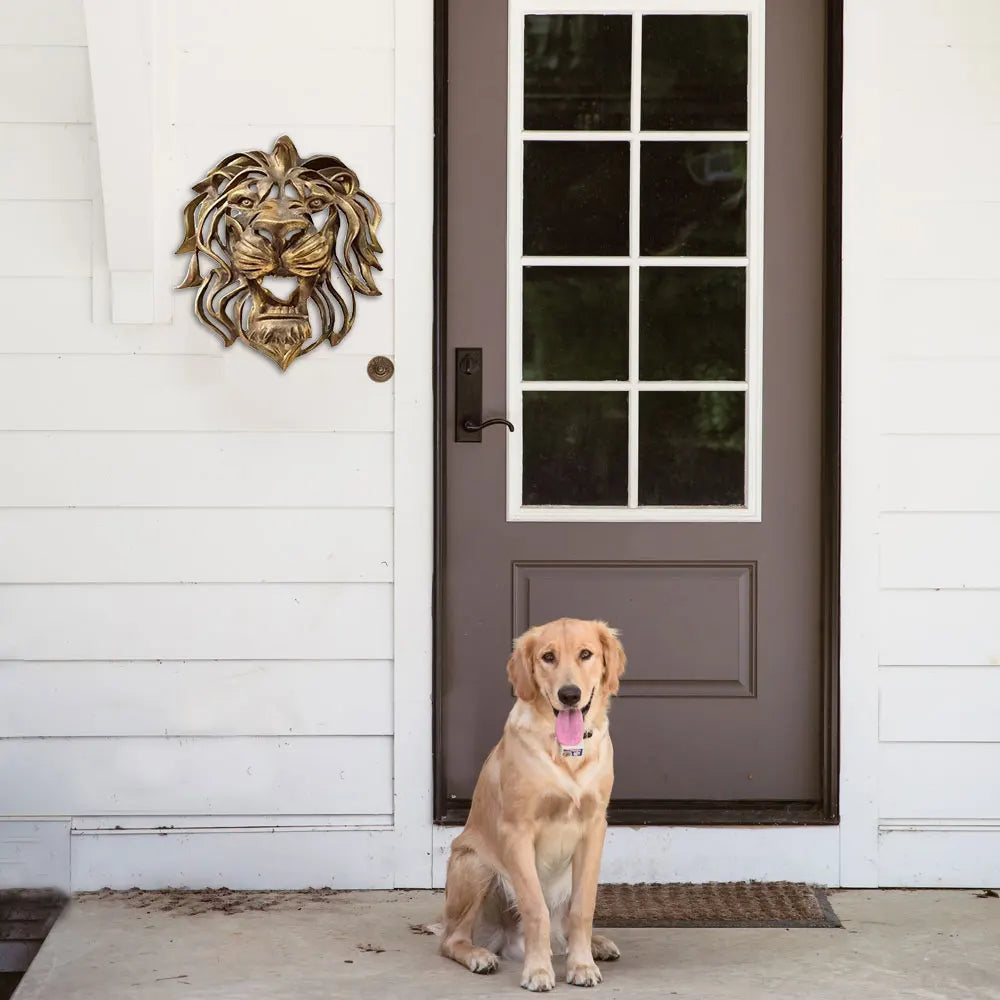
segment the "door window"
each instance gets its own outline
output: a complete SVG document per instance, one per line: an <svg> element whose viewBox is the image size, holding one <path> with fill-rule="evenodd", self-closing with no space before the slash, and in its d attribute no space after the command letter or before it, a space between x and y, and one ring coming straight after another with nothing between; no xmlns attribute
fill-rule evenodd
<svg viewBox="0 0 1000 1000"><path fill-rule="evenodd" d="M763 88L763 0L716 5L705 0L576 2L571 9L549 0L511 0L508 240L508 411L518 430L508 446L508 517L512 520L759 520L761 483Z"/></svg>

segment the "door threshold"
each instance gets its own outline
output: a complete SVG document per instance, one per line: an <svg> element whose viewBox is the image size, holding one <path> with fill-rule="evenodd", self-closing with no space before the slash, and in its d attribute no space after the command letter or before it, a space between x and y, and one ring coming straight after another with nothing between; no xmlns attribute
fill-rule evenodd
<svg viewBox="0 0 1000 1000"><path fill-rule="evenodd" d="M611 801L608 811L609 826L812 826L838 825L840 819L825 812L820 801L775 801L753 800L722 802L707 800L638 800L620 799ZM436 818L436 823L446 826L465 825L471 801L455 799L449 802L443 813Z"/></svg>

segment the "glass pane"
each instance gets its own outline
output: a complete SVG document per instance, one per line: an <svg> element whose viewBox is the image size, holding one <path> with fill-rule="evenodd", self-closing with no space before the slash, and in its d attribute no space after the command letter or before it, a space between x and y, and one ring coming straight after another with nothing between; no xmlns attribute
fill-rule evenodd
<svg viewBox="0 0 1000 1000"><path fill-rule="evenodd" d="M599 130L628 129L630 125L631 21L630 15L529 15L525 19L524 128L529 129L560 130Z"/></svg>
<svg viewBox="0 0 1000 1000"><path fill-rule="evenodd" d="M679 142L642 142L640 191L641 205L640 245L642 255L677 255L744 256L746 252L746 142Z"/></svg>
<svg viewBox="0 0 1000 1000"><path fill-rule="evenodd" d="M639 501L640 505L685 506L741 506L745 504L744 467L745 439L745 393L736 391L644 392L639 393Z"/></svg>
<svg viewBox="0 0 1000 1000"><path fill-rule="evenodd" d="M746 130L747 124L748 18L744 15L647 15L642 20L642 71L641 128L657 130Z"/></svg>
<svg viewBox="0 0 1000 1000"><path fill-rule="evenodd" d="M524 254L533 255L623 255L628 253L629 147L626 142L559 142L532 141L524 143Z"/></svg>
<svg viewBox="0 0 1000 1000"><path fill-rule="evenodd" d="M529 267L524 269L523 288L523 378L529 380L628 379L628 268L574 267Z"/></svg>
<svg viewBox="0 0 1000 1000"><path fill-rule="evenodd" d="M523 395L523 505L623 506L627 504L628 463L628 397L625 391L565 392L528 392Z"/></svg>
<svg viewBox="0 0 1000 1000"><path fill-rule="evenodd" d="M746 273L744 268L646 267L640 270L640 344L639 373L642 380L743 380L745 376L745 331Z"/></svg>

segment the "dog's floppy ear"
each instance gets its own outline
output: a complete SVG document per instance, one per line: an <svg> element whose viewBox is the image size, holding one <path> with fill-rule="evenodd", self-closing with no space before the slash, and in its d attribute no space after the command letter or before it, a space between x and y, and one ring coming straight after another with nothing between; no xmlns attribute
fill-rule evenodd
<svg viewBox="0 0 1000 1000"><path fill-rule="evenodd" d="M507 673L509 681L513 688L517 698L529 702L534 700L537 690L532 667L536 635L533 628L515 640L513 651L507 663Z"/></svg>
<svg viewBox="0 0 1000 1000"><path fill-rule="evenodd" d="M626 661L626 656L621 643L618 638L619 634L617 630L610 627L604 622L596 622L603 652L604 671L602 677L602 681L608 693L612 695L617 694L621 676L625 673Z"/></svg>

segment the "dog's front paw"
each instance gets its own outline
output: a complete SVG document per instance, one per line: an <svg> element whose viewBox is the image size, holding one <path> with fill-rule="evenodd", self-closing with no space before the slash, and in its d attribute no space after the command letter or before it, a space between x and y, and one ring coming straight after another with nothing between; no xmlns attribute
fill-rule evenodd
<svg viewBox="0 0 1000 1000"><path fill-rule="evenodd" d="M530 969L525 965L520 983L521 987L533 992L547 992L554 989L555 978L551 963L547 966Z"/></svg>
<svg viewBox="0 0 1000 1000"><path fill-rule="evenodd" d="M490 974L496 971L499 965L499 960L497 955L482 947L471 948L465 959L466 967L475 974Z"/></svg>
<svg viewBox="0 0 1000 1000"><path fill-rule="evenodd" d="M610 939L601 935L592 935L591 948L593 956L595 961L614 961L620 959L620 951L616 944Z"/></svg>
<svg viewBox="0 0 1000 1000"><path fill-rule="evenodd" d="M574 962L570 961L567 965L566 981L570 984L580 986L591 987L601 983L603 978L600 971L593 961Z"/></svg>

